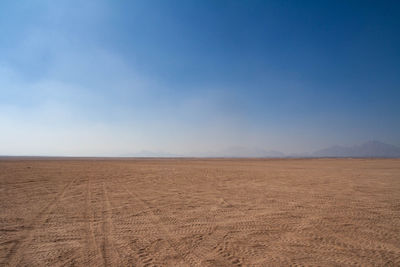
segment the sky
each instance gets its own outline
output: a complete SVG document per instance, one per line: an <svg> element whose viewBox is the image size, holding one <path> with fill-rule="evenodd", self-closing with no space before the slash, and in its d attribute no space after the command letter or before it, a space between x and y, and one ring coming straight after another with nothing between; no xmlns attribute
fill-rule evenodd
<svg viewBox="0 0 400 267"><path fill-rule="evenodd" d="M0 155L116 156L132 155L142 151L188 156L215 155L232 147L273 150L289 153L303 153L334 145L355 145L372 139L400 146L400 1L272 1L202 0L84 1L72 0L64 1L6 0L0 2Z"/></svg>

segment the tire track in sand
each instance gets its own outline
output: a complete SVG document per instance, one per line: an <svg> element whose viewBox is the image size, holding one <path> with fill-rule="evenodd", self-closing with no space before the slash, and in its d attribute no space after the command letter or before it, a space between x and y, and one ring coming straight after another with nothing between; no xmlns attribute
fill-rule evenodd
<svg viewBox="0 0 400 267"><path fill-rule="evenodd" d="M226 239L229 235L229 230L218 222L217 217L225 213L231 213L232 208L244 219L240 219L239 222L245 221L247 217L246 213L229 202L224 198L218 197L215 202L216 207L208 212L211 218L208 219L209 226L214 230L203 238L201 243L199 244L191 250L191 254L203 255L204 259L204 263L207 263L213 266L220 264L215 262L215 260L221 259L231 266L241 266L243 263L243 259L235 255L235 251L230 246ZM216 185L209 187L215 196L221 196L223 195ZM206 178L212 180L208 172L204 174Z"/></svg>
<svg viewBox="0 0 400 267"><path fill-rule="evenodd" d="M24 251L28 248L31 243L33 239L34 231L38 226L46 222L57 203L62 199L69 188L77 179L74 179L66 185L57 196L36 215L33 219L26 232L23 237L16 241L15 245L11 248L8 254L6 255L4 263L8 266L18 266L19 262L22 260L21 256Z"/></svg>
<svg viewBox="0 0 400 267"><path fill-rule="evenodd" d="M103 192L103 196L102 227L103 238L101 248L105 266L122 266L121 261L121 257L120 253L116 249L114 245L113 231L113 227L112 214L111 215L112 208L110 202L105 184L104 185L104 181L102 185Z"/></svg>
<svg viewBox="0 0 400 267"><path fill-rule="evenodd" d="M115 249L120 256L121 266L141 266L145 267L152 266L159 266L154 264L154 261L152 255L146 251L146 248L139 245L135 243L128 245L122 245L115 241L119 239L113 234L111 237L113 241L114 247L116 246L119 248ZM107 210L111 212L117 208L113 205L109 198L109 194L107 190L107 201L108 203ZM118 232L113 222L111 230L114 232ZM132 228L135 226L130 224L128 228ZM110 189L110 187L106 185L105 187ZM121 218L121 216L118 216L119 221ZM124 253L119 252L122 249ZM139 214L143 212L142 210Z"/></svg>
<svg viewBox="0 0 400 267"><path fill-rule="evenodd" d="M86 215L85 220L87 225L86 236L86 251L87 263L90 264L94 264L99 265L100 263L98 261L103 259L102 253L98 244L96 240L95 233L93 227L94 217L91 202L92 204L91 189L91 179L92 178L88 177L87 185L86 200Z"/></svg>
<svg viewBox="0 0 400 267"><path fill-rule="evenodd" d="M125 188L125 190L129 195L135 199L145 207L143 208L149 209L153 226L154 224L154 229L158 229L158 231L169 245L183 261L187 266L201 266L203 261L202 259L193 254L188 253L183 255L180 247L178 241L174 241L175 238L170 234L171 230L168 226L163 223L161 217L154 212L155 208L151 206L148 202L141 198L136 194Z"/></svg>

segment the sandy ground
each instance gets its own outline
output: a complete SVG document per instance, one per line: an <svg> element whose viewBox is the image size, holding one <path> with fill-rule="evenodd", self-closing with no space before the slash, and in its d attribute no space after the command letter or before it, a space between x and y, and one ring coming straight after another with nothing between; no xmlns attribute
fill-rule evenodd
<svg viewBox="0 0 400 267"><path fill-rule="evenodd" d="M145 159L137 160L40 160L2 159L0 163L0 265L11 266L166 266L267 266L306 265L333 266L357 265L362 266L400 266L400 160L348 159L246 160Z"/></svg>

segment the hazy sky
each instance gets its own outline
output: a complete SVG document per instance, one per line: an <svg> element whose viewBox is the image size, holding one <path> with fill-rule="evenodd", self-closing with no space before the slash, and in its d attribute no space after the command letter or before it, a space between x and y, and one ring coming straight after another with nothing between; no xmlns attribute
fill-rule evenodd
<svg viewBox="0 0 400 267"><path fill-rule="evenodd" d="M350 145L374 139L400 146L400 1L394 1L197 1L145 0L141 1L16 1L0 1L0 155L74 155L101 156L124 155L144 150L191 155L219 151L233 146L254 147L285 152L299 152L310 151L335 144Z"/></svg>

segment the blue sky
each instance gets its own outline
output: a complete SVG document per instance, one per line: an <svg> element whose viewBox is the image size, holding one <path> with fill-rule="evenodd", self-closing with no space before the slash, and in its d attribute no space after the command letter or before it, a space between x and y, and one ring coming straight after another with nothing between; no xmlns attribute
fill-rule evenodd
<svg viewBox="0 0 400 267"><path fill-rule="evenodd" d="M0 1L0 154L15 155L51 155L106 156L125 155L144 150L185 155L210 155L234 146L282 151L286 153L311 151L334 144L351 145L374 139L400 146L400 5L398 1L168 1Z"/></svg>

